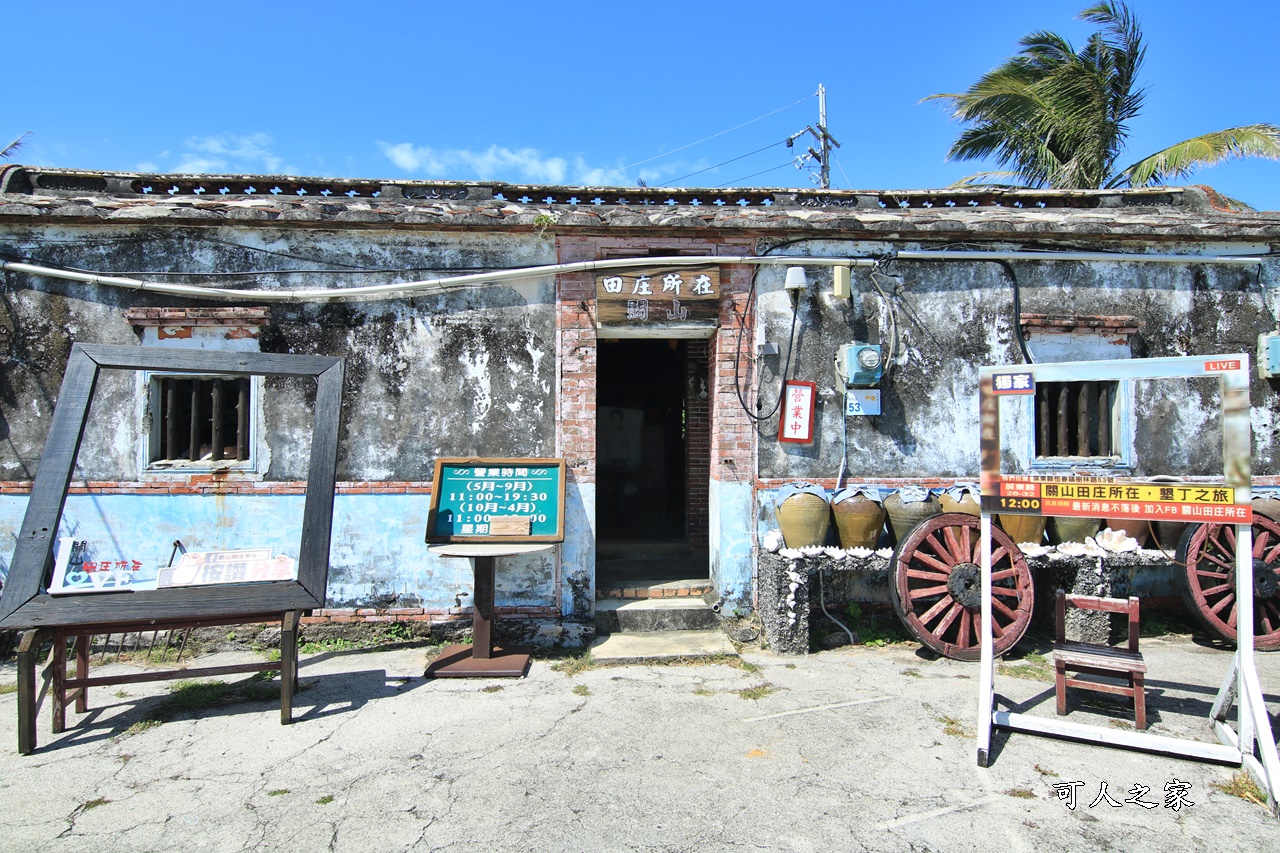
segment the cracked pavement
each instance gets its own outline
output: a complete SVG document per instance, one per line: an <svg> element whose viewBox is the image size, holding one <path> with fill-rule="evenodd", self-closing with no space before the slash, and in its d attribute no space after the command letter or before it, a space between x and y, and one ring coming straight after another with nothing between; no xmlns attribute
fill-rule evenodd
<svg viewBox="0 0 1280 853"><path fill-rule="evenodd" d="M976 766L977 665L927 657L912 645L845 648L797 658L747 650L747 670L722 663L606 666L567 676L539 658L525 679L424 680L427 649L403 648L304 655L293 726L280 726L276 703L245 701L176 714L157 725L143 726L170 683L93 689L88 715L69 713L67 733L51 735L47 700L33 756L16 755L16 701L12 693L0 696L0 851L489 850L932 850L1077 848L1274 850L1280 847L1280 823L1266 808L1211 787L1228 783L1238 768L997 730L991 768ZM1143 639L1150 670L1148 705L1154 733L1214 741L1205 718L1232 655L1184 636ZM996 676L996 694L1030 705L1028 713L1053 717L1052 682ZM1131 711L1088 704L1073 690L1071 721L1131 726ZM1256 656L1274 728L1280 709L1280 654ZM1147 786L1155 808L1092 802L1105 781L1112 799L1123 801L1135 785ZM1165 807L1165 784L1187 782L1192 806ZM1081 781L1074 811L1057 797L1054 783ZM218 654L199 659L202 666L237 662L248 655ZM11 660L0 666L0 686L16 681Z"/></svg>

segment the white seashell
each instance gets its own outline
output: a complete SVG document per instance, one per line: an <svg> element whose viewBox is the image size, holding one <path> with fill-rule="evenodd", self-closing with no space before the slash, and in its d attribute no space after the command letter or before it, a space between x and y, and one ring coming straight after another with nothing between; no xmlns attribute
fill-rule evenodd
<svg viewBox="0 0 1280 853"><path fill-rule="evenodd" d="M784 546L784 540L780 531L776 530L769 530L761 539L761 547L768 552L775 553Z"/></svg>
<svg viewBox="0 0 1280 853"><path fill-rule="evenodd" d="M800 584L794 581L788 585L792 593L799 589Z"/></svg>
<svg viewBox="0 0 1280 853"><path fill-rule="evenodd" d="M1130 536L1123 530L1114 530L1108 527L1091 538L1100 547L1110 552L1121 553L1138 550L1140 546L1137 540Z"/></svg>
<svg viewBox="0 0 1280 853"><path fill-rule="evenodd" d="M1068 556L1077 557L1086 555L1086 547L1083 543L1075 542L1065 542L1057 545L1057 551Z"/></svg>
<svg viewBox="0 0 1280 853"><path fill-rule="evenodd" d="M861 559L865 559L875 553L870 549L863 547L855 547L847 550L845 553L850 557Z"/></svg>
<svg viewBox="0 0 1280 853"><path fill-rule="evenodd" d="M1096 542L1093 537L1086 537L1084 545L1084 552L1086 556L1095 557L1102 557L1108 552Z"/></svg>
<svg viewBox="0 0 1280 853"><path fill-rule="evenodd" d="M797 620L798 619L794 616L790 616L788 622L789 625L795 625Z"/></svg>
<svg viewBox="0 0 1280 853"><path fill-rule="evenodd" d="M777 552L780 556L790 560L797 560L802 558L805 555L799 550L787 548L783 548Z"/></svg>
<svg viewBox="0 0 1280 853"><path fill-rule="evenodd" d="M848 555L844 550L834 547L828 547L822 550L829 557L838 560L843 559Z"/></svg>
<svg viewBox="0 0 1280 853"><path fill-rule="evenodd" d="M886 559L892 557L893 551L891 548L884 548L876 550L874 553L878 556Z"/></svg>
<svg viewBox="0 0 1280 853"><path fill-rule="evenodd" d="M1053 549L1050 547L1033 543L1022 543L1017 546L1025 557L1041 557Z"/></svg>
<svg viewBox="0 0 1280 853"><path fill-rule="evenodd" d="M804 556L818 556L825 553L825 548L818 546L806 546L799 549Z"/></svg>

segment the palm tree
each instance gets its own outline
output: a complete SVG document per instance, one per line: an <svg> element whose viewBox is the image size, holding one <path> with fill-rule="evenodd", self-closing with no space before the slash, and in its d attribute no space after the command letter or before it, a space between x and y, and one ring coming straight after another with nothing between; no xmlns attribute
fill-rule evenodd
<svg viewBox="0 0 1280 853"><path fill-rule="evenodd" d="M0 159L8 159L22 147L25 143L25 138L31 133L29 131L22 134L0 150Z"/></svg>
<svg viewBox="0 0 1280 853"><path fill-rule="evenodd" d="M947 101L955 118L968 125L951 146L947 159L969 160L993 157L1006 171L977 173L958 183L972 185L1008 180L1022 186L1089 189L1152 186L1187 177L1197 169L1236 157L1280 158L1280 128L1270 124L1247 125L1201 135L1156 152L1124 168L1116 168L1129 132L1128 123L1140 113L1146 92L1137 83L1145 52L1139 25L1124 1L1096 3L1078 16L1100 27L1077 52L1064 37L1049 31L1034 32L1021 39L1022 51L979 79L962 94L936 94L928 97Z"/></svg>

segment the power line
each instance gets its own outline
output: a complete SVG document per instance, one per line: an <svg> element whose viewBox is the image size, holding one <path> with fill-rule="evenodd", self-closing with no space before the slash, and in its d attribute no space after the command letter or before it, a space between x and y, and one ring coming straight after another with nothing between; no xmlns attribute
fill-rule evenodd
<svg viewBox="0 0 1280 853"><path fill-rule="evenodd" d="M850 190L854 188L845 171L840 161L833 156L833 160L837 166L846 183L846 188Z"/></svg>
<svg viewBox="0 0 1280 853"><path fill-rule="evenodd" d="M663 158L744 127L800 104L817 95L808 95L794 102L736 126L672 150L641 161L636 162L600 175L601 180L615 174L649 162Z"/></svg>
<svg viewBox="0 0 1280 853"><path fill-rule="evenodd" d="M793 165L793 161L789 161L784 164L739 178L730 181L724 184L718 185L717 188L722 188L734 185L740 181L747 180L754 177L784 168L788 167Z"/></svg>
<svg viewBox="0 0 1280 853"><path fill-rule="evenodd" d="M709 167L693 172L672 180L663 183L657 186L667 187L686 178L716 169L722 166L767 150L778 145L785 144L785 140L772 143L754 151Z"/></svg>

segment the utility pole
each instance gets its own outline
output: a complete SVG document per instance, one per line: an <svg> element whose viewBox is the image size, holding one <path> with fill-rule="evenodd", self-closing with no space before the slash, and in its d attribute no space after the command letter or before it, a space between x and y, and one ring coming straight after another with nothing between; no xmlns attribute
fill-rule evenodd
<svg viewBox="0 0 1280 853"><path fill-rule="evenodd" d="M803 130L789 137L786 143L788 147L793 147L795 140L807 133L812 134L818 145L818 151L809 146L805 155L796 159L797 168L801 167L805 159L813 159L819 163L819 178L820 188L830 189L830 161L832 147L841 147L840 143L828 132L826 120L826 87L819 83L817 94L819 101L819 118L816 129L812 126L808 126Z"/></svg>
<svg viewBox="0 0 1280 853"><path fill-rule="evenodd" d="M831 143L835 142L837 148L840 144L833 139L827 129L826 104L826 93L824 85L819 84L817 95L819 100L819 119L818 128L821 149L820 162L820 186L824 189L830 189L830 163Z"/></svg>

